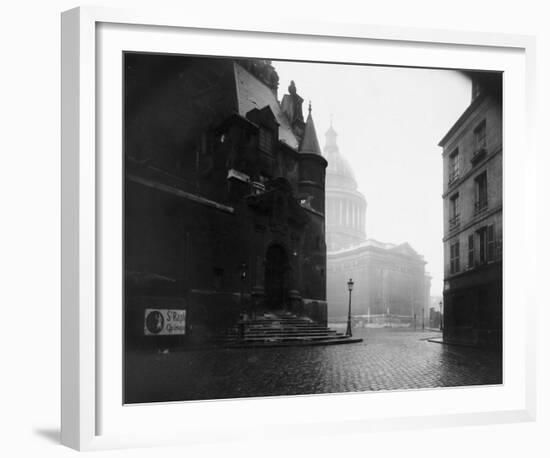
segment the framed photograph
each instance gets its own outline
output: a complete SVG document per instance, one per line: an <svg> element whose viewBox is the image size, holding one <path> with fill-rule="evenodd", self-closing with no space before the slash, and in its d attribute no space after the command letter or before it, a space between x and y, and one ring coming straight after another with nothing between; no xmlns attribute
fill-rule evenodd
<svg viewBox="0 0 550 458"><path fill-rule="evenodd" d="M62 443L79 450L234 440L245 431L253 437L276 434L285 437L421 427L530 421L535 415L533 311L529 285L535 269L534 254L526 245L534 236L535 155L530 146L534 95L534 38L526 36L330 24L221 24L154 12L131 12L85 7L62 14Z"/></svg>

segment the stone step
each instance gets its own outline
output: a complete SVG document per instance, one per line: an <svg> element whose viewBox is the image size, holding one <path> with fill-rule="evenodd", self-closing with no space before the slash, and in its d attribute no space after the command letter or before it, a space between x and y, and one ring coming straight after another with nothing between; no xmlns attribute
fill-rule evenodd
<svg viewBox="0 0 550 458"><path fill-rule="evenodd" d="M262 334L269 334L275 332L303 333L320 332L337 332L333 329L286 329L282 328L260 329L256 329L244 328L244 332L252 332ZM243 332L239 329L234 329L233 332Z"/></svg>
<svg viewBox="0 0 550 458"><path fill-rule="evenodd" d="M242 337L237 335L231 335L218 340L230 339L228 340L274 340L297 339L326 339L339 338L346 337L343 335L288 335L256 336L250 336L246 335Z"/></svg>
<svg viewBox="0 0 550 458"><path fill-rule="evenodd" d="M268 332L262 332L249 330L245 330L244 333L246 335L319 335L321 334L326 335L330 335L338 333L334 330L307 331L297 331L275 330L271 330ZM236 330L229 333L236 334L241 334L241 332Z"/></svg>
<svg viewBox="0 0 550 458"><path fill-rule="evenodd" d="M334 330L326 330L328 331L304 332L289 332L279 331L267 333L259 332L251 332L245 331L243 336L250 336L259 337L264 336L268 337L279 336L318 336L322 335L327 336L333 336L342 335L342 333ZM228 332L226 335L231 336L241 336L241 333L237 331Z"/></svg>
<svg viewBox="0 0 550 458"><path fill-rule="evenodd" d="M321 326L309 327L294 327L276 326L264 327L244 326L243 329L251 331L262 332L266 332L277 331L282 330L292 332L305 332L326 331L331 328ZM230 329L239 330L242 328L234 327Z"/></svg>
<svg viewBox="0 0 550 458"><path fill-rule="evenodd" d="M298 329L324 328L329 327L318 324L296 324L274 323L257 324L255 323L240 323L232 327L238 327L243 326L249 328L267 329L274 328L300 328Z"/></svg>
<svg viewBox="0 0 550 458"><path fill-rule="evenodd" d="M265 348L288 347L313 346L324 346L348 344L352 344L362 342L362 338L344 338L346 339L313 340L291 341L284 342L278 341L246 342L244 343L240 341L222 343L223 348L233 348L238 349L249 348L254 349Z"/></svg>
<svg viewBox="0 0 550 458"><path fill-rule="evenodd" d="M266 321L250 320L246 320L244 321L239 321L238 324L250 325L267 326L271 325L275 323L280 325L291 326L289 325L308 326L317 326L318 324L314 322L308 321L295 321L273 320Z"/></svg>
<svg viewBox="0 0 550 458"><path fill-rule="evenodd" d="M272 315L268 316L264 315L256 314L254 319L261 320L295 320L310 321L314 321L310 319L312 318L305 317L301 317L294 315Z"/></svg>
<svg viewBox="0 0 550 458"><path fill-rule="evenodd" d="M285 325L290 326L288 325L310 326L317 326L320 324L312 321L299 321L295 320L291 321L277 320L260 320L262 321L254 320L242 320L236 324L263 325L270 325L276 323L281 325Z"/></svg>
<svg viewBox="0 0 550 458"><path fill-rule="evenodd" d="M218 344L231 347L264 346L321 345L325 345L345 343L354 343L362 340L352 338L307 318L302 318L292 314L273 313L268 315L257 316L253 319L239 321L238 323L217 339Z"/></svg>
<svg viewBox="0 0 550 458"><path fill-rule="evenodd" d="M279 334L336 334L337 331L333 329L325 329L305 331L304 330L298 331L299 330L277 329L271 329L268 331L259 331L251 329L245 329L243 332L246 334L264 335ZM242 332L238 330L234 330L229 333L236 334L242 334Z"/></svg>
<svg viewBox="0 0 550 458"><path fill-rule="evenodd" d="M239 325L249 326L262 327L271 327L275 326L294 327L322 327L322 325L315 323L293 323L277 322L273 321L271 322L259 323L251 321L246 322L241 322L236 324Z"/></svg>
<svg viewBox="0 0 550 458"><path fill-rule="evenodd" d="M348 337L344 335L339 335L330 337L324 336L291 336L274 338L266 337L248 337L240 338L238 337L221 339L220 342L255 342L267 341L271 342L276 341L288 342L286 341L322 340L332 340L347 339Z"/></svg>

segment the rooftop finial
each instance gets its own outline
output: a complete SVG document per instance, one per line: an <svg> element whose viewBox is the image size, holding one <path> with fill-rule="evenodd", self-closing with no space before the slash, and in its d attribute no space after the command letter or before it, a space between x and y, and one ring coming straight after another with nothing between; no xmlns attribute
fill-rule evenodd
<svg viewBox="0 0 550 458"><path fill-rule="evenodd" d="M311 115L312 108L311 105L311 99L309 102L308 113L308 115Z"/></svg>
<svg viewBox="0 0 550 458"><path fill-rule="evenodd" d="M292 79L288 88L288 90L290 94L295 95L297 91L295 83Z"/></svg>
<svg viewBox="0 0 550 458"><path fill-rule="evenodd" d="M321 155L321 150L318 141L313 119L311 115L311 100L309 103L309 115L306 122L303 137L301 141L299 152L302 153L314 154Z"/></svg>

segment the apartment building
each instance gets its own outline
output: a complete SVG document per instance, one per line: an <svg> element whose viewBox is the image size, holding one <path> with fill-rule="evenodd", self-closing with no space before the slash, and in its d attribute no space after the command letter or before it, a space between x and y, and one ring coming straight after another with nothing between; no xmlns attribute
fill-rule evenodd
<svg viewBox="0 0 550 458"><path fill-rule="evenodd" d="M443 149L444 261L444 340L479 346L502 346L502 239L503 235L502 218L502 74L493 72L467 72L472 81L472 102L439 143Z"/></svg>

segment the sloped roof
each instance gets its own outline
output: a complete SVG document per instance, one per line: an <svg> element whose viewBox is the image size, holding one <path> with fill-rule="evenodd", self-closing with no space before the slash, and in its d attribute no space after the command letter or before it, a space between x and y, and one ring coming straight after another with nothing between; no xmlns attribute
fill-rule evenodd
<svg viewBox="0 0 550 458"><path fill-rule="evenodd" d="M414 250L408 242L404 242L390 249L393 251L402 254L410 256L412 256L423 257L415 250Z"/></svg>
<svg viewBox="0 0 550 458"><path fill-rule="evenodd" d="M321 151L318 140L313 120L311 114L311 104L310 106L309 112L305 127L303 140L300 146L300 152L305 153L316 154L321 155Z"/></svg>
<svg viewBox="0 0 550 458"><path fill-rule="evenodd" d="M281 108L273 91L237 63L234 63L238 109L239 114L244 117L250 111L254 109L262 109L269 105L279 125L279 139L294 149L299 149L299 143L290 126L288 121Z"/></svg>

